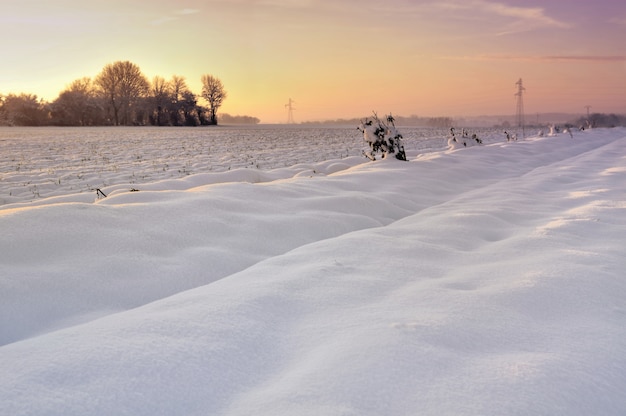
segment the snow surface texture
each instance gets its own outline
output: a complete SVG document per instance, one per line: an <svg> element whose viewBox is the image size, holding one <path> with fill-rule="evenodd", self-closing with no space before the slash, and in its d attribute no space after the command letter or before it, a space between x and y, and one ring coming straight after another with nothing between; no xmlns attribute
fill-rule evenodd
<svg viewBox="0 0 626 416"><path fill-rule="evenodd" d="M329 169L342 161L321 162L311 174L264 173L266 181L242 181L242 171L198 175L144 187L140 192L114 191L109 197L87 203L53 198L28 205L10 204L0 208L0 415L375 415L625 415L626 411L626 129L599 129L560 135L411 155L409 163L391 159Z"/></svg>

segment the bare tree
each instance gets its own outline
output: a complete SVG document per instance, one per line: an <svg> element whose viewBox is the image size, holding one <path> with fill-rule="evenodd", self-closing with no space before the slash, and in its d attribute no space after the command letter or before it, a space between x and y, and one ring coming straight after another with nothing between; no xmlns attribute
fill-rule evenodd
<svg viewBox="0 0 626 416"><path fill-rule="evenodd" d="M146 78L141 72L138 66L128 61L118 61L114 63L106 65L100 74L96 78L95 83L106 98L113 111L114 124L118 125L122 124L126 125L131 124L132 118L132 111L134 106L140 98L144 96L148 90L149 84Z"/></svg>
<svg viewBox="0 0 626 416"><path fill-rule="evenodd" d="M155 98L157 102L163 105L167 104L171 97L172 93L172 89L170 83L166 81L163 77L159 76L155 76L151 84L150 89L150 94Z"/></svg>
<svg viewBox="0 0 626 416"><path fill-rule="evenodd" d="M194 112L197 103L196 96L188 89L185 76L173 75L170 81L172 92L173 104L170 115L171 123L177 126L190 125L195 125L195 118L189 116Z"/></svg>
<svg viewBox="0 0 626 416"><path fill-rule="evenodd" d="M152 111L153 124L160 125L170 125L169 112L169 108L172 102L172 91L171 84L162 77L156 75L153 79L150 89L150 94L153 101L153 105L154 107Z"/></svg>
<svg viewBox="0 0 626 416"><path fill-rule="evenodd" d="M222 83L218 78L211 75L204 74L201 79L203 85L202 92L202 97L209 103L210 120L210 124L217 125L217 119L216 115L218 110L222 104L223 100L227 97L227 94Z"/></svg>
<svg viewBox="0 0 626 416"><path fill-rule="evenodd" d="M92 81L90 77L84 77L75 80L68 86L67 90L75 92L79 92L86 95L94 93L94 86Z"/></svg>
<svg viewBox="0 0 626 416"><path fill-rule="evenodd" d="M185 77L176 75L173 75L170 81L170 85L172 90L174 101L176 103L183 99L183 95L189 91L186 81Z"/></svg>

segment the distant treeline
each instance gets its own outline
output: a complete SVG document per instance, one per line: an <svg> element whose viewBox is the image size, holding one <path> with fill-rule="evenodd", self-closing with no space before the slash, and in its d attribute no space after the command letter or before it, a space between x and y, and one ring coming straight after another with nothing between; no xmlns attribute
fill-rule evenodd
<svg viewBox="0 0 626 416"><path fill-rule="evenodd" d="M414 115L408 117L402 116L394 116L395 124L399 126L416 127L448 128L459 125L475 125L495 127L509 128L514 125L514 116L510 116L510 120L502 120L499 122L495 122L493 117L486 116L466 119L456 119L449 117L421 117ZM559 122L527 123L526 126L533 126L537 127L548 124L561 124L570 127L607 127L626 126L626 115L594 113L587 117L583 116L576 118L570 118L563 114L559 114L563 121ZM301 125L358 125L364 117L360 119L356 118L327 120L323 121L302 122ZM499 120L505 118L504 116L498 116Z"/></svg>
<svg viewBox="0 0 626 416"><path fill-rule="evenodd" d="M256 124L260 123L260 119L255 117L242 115L231 115L226 113L222 113L219 117L220 122L224 124Z"/></svg>
<svg viewBox="0 0 626 416"><path fill-rule="evenodd" d="M124 125L183 126L215 125L218 121L217 113L227 94L219 78L207 74L202 76L202 92L199 96L190 91L183 76L174 75L169 81L157 75L150 82L142 73L138 66L128 61L119 61L105 66L100 74L93 78L87 77L75 80L52 102L46 102L31 94L16 94L0 95L0 125L15 126L91 126ZM261 122L258 118L247 116L231 116L223 113L219 118L220 122L254 124ZM208 104L207 108L198 104L198 98L204 98Z"/></svg>
<svg viewBox="0 0 626 416"><path fill-rule="evenodd" d="M409 116L394 116L394 124L401 126L430 127L439 128L448 128L454 124L453 118L447 117L419 117L415 115ZM336 125L359 125L362 119L367 117L362 118L340 119L329 120L321 122L303 122L300 124L307 125L325 124Z"/></svg>
<svg viewBox="0 0 626 416"><path fill-rule="evenodd" d="M579 127L609 127L626 126L626 115L608 114L597 113L589 114L589 117L580 117L570 123L572 126Z"/></svg>

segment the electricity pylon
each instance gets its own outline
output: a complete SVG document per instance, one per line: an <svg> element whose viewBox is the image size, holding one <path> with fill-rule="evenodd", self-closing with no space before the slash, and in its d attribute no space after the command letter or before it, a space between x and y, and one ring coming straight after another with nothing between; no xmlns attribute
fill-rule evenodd
<svg viewBox="0 0 626 416"><path fill-rule="evenodd" d="M288 113L287 124L294 124L294 121L293 112L295 109L293 108L293 104L296 102L291 99L290 97L289 100L288 104L285 104L285 109L286 107L288 109Z"/></svg>
<svg viewBox="0 0 626 416"><path fill-rule="evenodd" d="M524 130L524 118L523 97L523 93L524 89L521 77L516 83L518 90L515 96L517 97L516 114L516 121L517 127L522 127L522 137L525 137Z"/></svg>

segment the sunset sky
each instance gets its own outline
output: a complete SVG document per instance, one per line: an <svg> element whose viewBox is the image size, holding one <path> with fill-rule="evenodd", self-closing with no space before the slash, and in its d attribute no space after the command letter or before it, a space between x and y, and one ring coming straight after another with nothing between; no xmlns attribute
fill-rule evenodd
<svg viewBox="0 0 626 416"><path fill-rule="evenodd" d="M193 93L201 93L200 75L209 73L221 79L229 95L220 112L259 117L264 124L287 121L286 103L293 98L295 121L318 120L367 116L374 110L398 115L443 116L515 114L515 82L522 77L525 87L524 102L526 114L549 112L585 113L588 104L593 112L626 113L626 3L612 0L528 0L430 0L182 0L10 0L0 3L0 94L26 92L52 102L74 79L96 76L106 64L126 59L138 65L149 80L158 75L168 79L173 75L183 75Z"/></svg>

